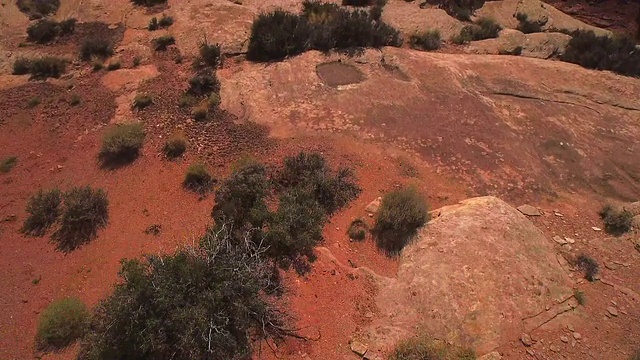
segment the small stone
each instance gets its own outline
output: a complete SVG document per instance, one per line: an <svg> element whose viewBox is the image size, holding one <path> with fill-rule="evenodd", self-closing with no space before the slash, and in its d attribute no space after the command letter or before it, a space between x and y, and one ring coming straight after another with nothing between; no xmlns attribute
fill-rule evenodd
<svg viewBox="0 0 640 360"><path fill-rule="evenodd" d="M369 203L365 209L365 211L371 214L376 213L378 210L380 206L382 199L383 198L379 197L370 203Z"/></svg>
<svg viewBox="0 0 640 360"><path fill-rule="evenodd" d="M535 356L535 353L532 351L534 350L528 349L525 351L531 356Z"/></svg>
<svg viewBox="0 0 640 360"><path fill-rule="evenodd" d="M561 336L560 339L563 343L567 343L569 342L569 338L566 336Z"/></svg>
<svg viewBox="0 0 640 360"><path fill-rule="evenodd" d="M568 330L572 332L573 332L575 331L573 325L569 324L567 327Z"/></svg>
<svg viewBox="0 0 640 360"><path fill-rule="evenodd" d="M614 270L618 269L618 265L617 265L613 262L605 262L605 267L610 270Z"/></svg>
<svg viewBox="0 0 640 360"><path fill-rule="evenodd" d="M530 205L526 204L517 207L518 212L519 211L526 216L540 216L542 215L540 211L536 208Z"/></svg>
<svg viewBox="0 0 640 360"><path fill-rule="evenodd" d="M558 212L554 212L554 215L558 217L562 217L564 216L563 214Z"/></svg>
<svg viewBox="0 0 640 360"><path fill-rule="evenodd" d="M533 345L533 341L529 335L525 333L523 333L520 339L524 346L529 347Z"/></svg>
<svg viewBox="0 0 640 360"><path fill-rule="evenodd" d="M597 227L592 227L592 230L597 231L601 231L601 228Z"/></svg>
<svg viewBox="0 0 640 360"><path fill-rule="evenodd" d="M362 357L364 357L368 349L367 346L357 341L351 341L350 346L351 351Z"/></svg>
<svg viewBox="0 0 640 360"><path fill-rule="evenodd" d="M576 241L572 238L568 237L564 237L564 239L567 243L572 244L576 243L574 242Z"/></svg>
<svg viewBox="0 0 640 360"><path fill-rule="evenodd" d="M557 346L553 345L550 345L549 350L553 352L559 352L560 350Z"/></svg>
<svg viewBox="0 0 640 360"><path fill-rule="evenodd" d="M559 236L558 237L557 235L553 237L553 240L557 243L561 245L567 244L566 243L566 241Z"/></svg>
<svg viewBox="0 0 640 360"><path fill-rule="evenodd" d="M581 339L581 334L577 332L573 332L573 334L572 334L574 339L578 340Z"/></svg>
<svg viewBox="0 0 640 360"><path fill-rule="evenodd" d="M566 245L563 245L563 248L569 251L573 250L572 249L572 246L568 244L564 244Z"/></svg>
<svg viewBox="0 0 640 360"><path fill-rule="evenodd" d="M610 315L615 316L617 317L618 315L617 309L615 307L609 306L607 309L607 311Z"/></svg>

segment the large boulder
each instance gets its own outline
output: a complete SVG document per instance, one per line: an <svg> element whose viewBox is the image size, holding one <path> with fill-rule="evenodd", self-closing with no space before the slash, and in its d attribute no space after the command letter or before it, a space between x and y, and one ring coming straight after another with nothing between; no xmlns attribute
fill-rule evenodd
<svg viewBox="0 0 640 360"><path fill-rule="evenodd" d="M415 332L415 328L422 328L433 337L473 348L480 354L488 353L507 341L517 339L523 332L528 333L558 314L576 306L566 262L553 250L553 243L522 214L506 203L494 197L481 197L467 200L457 205L446 207L435 211L437 217L420 231L415 242L404 249L401 255L397 279L382 279L376 303L383 316L376 320L360 339L364 343L377 346L377 351L383 352L391 347L394 342Z"/></svg>
<svg viewBox="0 0 640 360"><path fill-rule="evenodd" d="M502 54L519 55L536 58L546 59L563 54L572 36L557 32L545 33L547 32L539 33L524 34L518 30L508 29L504 29L500 34L498 38L484 40L473 42L465 49L466 52L477 54Z"/></svg>

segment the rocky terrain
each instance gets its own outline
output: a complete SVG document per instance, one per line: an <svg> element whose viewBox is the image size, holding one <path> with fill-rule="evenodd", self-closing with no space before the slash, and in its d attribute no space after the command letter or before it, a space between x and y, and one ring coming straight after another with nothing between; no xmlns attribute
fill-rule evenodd
<svg viewBox="0 0 640 360"><path fill-rule="evenodd" d="M52 19L77 18L76 31L47 45L27 41L26 28L33 23L12 0L5 0L0 11L0 160L16 155L16 166L0 175L0 302L5 310L0 317L0 359L75 359L80 349L78 342L58 352L41 352L34 341L39 316L53 299L75 295L91 308L113 292L122 258L137 258L144 254L166 254L195 241L212 223L213 196L200 196L182 189L184 174L189 166L203 161L218 180L233 172L231 164L249 154L272 168L299 151L321 152L332 167L351 167L363 192L328 220L310 272L302 276L291 270L282 273L287 290L284 299L299 335L280 342L255 342L252 357L258 359L385 359L397 342L421 332L446 343L472 348L481 359L630 359L640 348L640 262L637 202L640 197L640 98L639 79L559 61L576 30L591 30L602 36L637 33L638 2L608 1L601 2L516 0L487 1L473 18L490 17L502 27L498 37L458 44L452 40L467 24L435 5L388 0L380 18L400 31L405 40L404 46L360 49L353 52L311 50L282 60L262 63L246 60L252 22L258 14L278 8L299 13L300 0L176 1L148 9L124 0L62 0ZM58 251L48 236L32 238L21 233L27 201L39 188L68 187L81 183L105 189L109 197L109 224L92 242L68 253ZM430 206L431 219L399 256L391 256L378 249L371 233L361 243L346 236L352 220L360 218L373 227L377 198L408 184L418 189ZM194 72L192 64L203 41L222 46L220 111L212 122L195 121L191 111L178 106ZM99 165L98 156L104 131L114 125L142 121L147 136L140 156L131 165L113 170ZM44 80L11 73L16 59L47 54L70 60L65 74ZM83 39L96 35L113 41L116 50L104 63L118 62L118 69L96 71L92 62L78 59ZM606 202L632 209L635 229L618 237L607 233L598 212ZM444 44L432 53L413 49L407 44L411 34L438 28ZM162 152L166 138L178 132L188 137L189 146L182 160L168 162ZM599 262L599 274L589 282L575 259L584 254ZM167 14L175 21L169 28L148 31L150 18ZM526 34L519 30L518 12L541 25L540 31ZM176 39L167 51L154 51L152 40L167 33ZM142 110L131 107L139 94L152 94L153 103ZM146 231L155 224L157 234Z"/></svg>

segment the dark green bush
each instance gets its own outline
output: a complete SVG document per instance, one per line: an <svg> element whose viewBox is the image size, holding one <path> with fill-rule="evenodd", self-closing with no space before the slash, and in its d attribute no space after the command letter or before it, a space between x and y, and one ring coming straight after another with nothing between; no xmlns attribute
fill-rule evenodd
<svg viewBox="0 0 640 360"><path fill-rule="evenodd" d="M350 239L360 241L364 240L366 236L368 229L366 222L362 219L354 219L351 223L348 229L347 233Z"/></svg>
<svg viewBox="0 0 640 360"><path fill-rule="evenodd" d="M69 103L72 106L76 106L80 104L81 100L80 96L76 94L72 94Z"/></svg>
<svg viewBox="0 0 640 360"><path fill-rule="evenodd" d="M605 231L613 235L619 236L625 233L630 231L632 227L633 214L627 210L621 209L619 210L610 205L606 205L600 210L599 214L604 223Z"/></svg>
<svg viewBox="0 0 640 360"><path fill-rule="evenodd" d="M76 20L72 18L59 22L53 20L45 19L37 22L31 25L27 28L28 40L39 43L46 43L52 41L57 37L69 34L75 30Z"/></svg>
<svg viewBox="0 0 640 360"><path fill-rule="evenodd" d="M632 38L616 36L612 37L606 36L598 36L592 31L577 31L569 42L566 50L560 58L563 61L574 63L587 68L602 70L610 70L617 73L628 76L640 76L640 51L636 47L636 43Z"/></svg>
<svg viewBox="0 0 640 360"><path fill-rule="evenodd" d="M435 340L421 333L420 335L398 342L389 357L389 360L476 360L475 354L472 350L460 348L450 345L443 341Z"/></svg>
<svg viewBox="0 0 640 360"><path fill-rule="evenodd" d="M221 48L219 44L209 44L206 40L199 44L199 60L206 65L211 67L216 68L221 65Z"/></svg>
<svg viewBox="0 0 640 360"><path fill-rule="evenodd" d="M67 61L59 58L48 56L34 59L28 59L20 58L15 61L13 67L13 74L17 75L21 75L29 73L36 78L46 78L50 77L57 78L65 72Z"/></svg>
<svg viewBox="0 0 640 360"><path fill-rule="evenodd" d="M286 330L287 318L279 308L278 299L267 295L277 284L273 284L274 267L260 255L267 249L252 242L239 241L223 230L208 231L197 247L182 249L171 255L148 256L143 260L123 260L120 272L121 281L115 287L113 294L97 306L89 331L82 344L79 356L80 360L122 359L251 359L251 346L267 339L279 340L292 332Z"/></svg>
<svg viewBox="0 0 640 360"><path fill-rule="evenodd" d="M40 190L30 198L27 204L26 211L28 215L21 229L23 233L34 236L43 236L50 227L56 222L60 215L60 207L62 200L62 193L57 189L46 191Z"/></svg>
<svg viewBox="0 0 640 360"><path fill-rule="evenodd" d="M441 37L439 30L429 30L424 32L415 34L410 37L409 41L411 48L430 51L441 49L440 48L442 44Z"/></svg>
<svg viewBox="0 0 640 360"><path fill-rule="evenodd" d="M165 35L160 37L159 37L152 40L153 46L154 46L154 50L159 51L163 51L167 50L168 46L173 45L175 44L175 40L173 36L171 35Z"/></svg>
<svg viewBox="0 0 640 360"><path fill-rule="evenodd" d="M187 145L187 140L185 136L181 133L175 133L167 139L163 147L163 152L168 159L175 159L181 156L186 151Z"/></svg>
<svg viewBox="0 0 640 360"><path fill-rule="evenodd" d="M205 70L197 74L190 79L188 93L194 96L204 96L208 95L212 93L219 93L220 89L220 83L215 72Z"/></svg>
<svg viewBox="0 0 640 360"><path fill-rule="evenodd" d="M501 27L493 19L487 18L480 18L475 24L467 25L462 28L460 34L452 37L452 41L457 44L463 44L471 41L475 41L498 37Z"/></svg>
<svg viewBox="0 0 640 360"><path fill-rule="evenodd" d="M364 7L373 5L374 0L342 0L342 5L347 6L349 6Z"/></svg>
<svg viewBox="0 0 640 360"><path fill-rule="evenodd" d="M96 237L98 230L105 227L108 221L108 201L106 193L101 189L93 189L87 185L83 187L75 187L64 193L63 198L63 208L62 215L60 219L60 228L52 235L52 240L56 243L59 250L66 252L72 251Z"/></svg>
<svg viewBox="0 0 640 360"><path fill-rule="evenodd" d="M167 0L131 0L134 4L143 6L147 6L149 7L162 4L166 4L167 2Z"/></svg>
<svg viewBox="0 0 640 360"><path fill-rule="evenodd" d="M166 28L171 26L174 22L174 21L173 17L163 14L163 15L158 22L158 26L161 28Z"/></svg>
<svg viewBox="0 0 640 360"><path fill-rule="evenodd" d="M86 61L91 60L92 57L95 57L103 59L108 57L113 54L113 46L109 40L105 38L101 37L91 37L84 40L81 46L80 53L81 58Z"/></svg>
<svg viewBox="0 0 640 360"><path fill-rule="evenodd" d="M519 22L517 29L523 33L527 34L541 32L543 23L542 25L538 22L534 21L530 21L527 14L518 12L516 15L516 18Z"/></svg>
<svg viewBox="0 0 640 360"><path fill-rule="evenodd" d="M214 182L214 180L204 164L198 163L192 165L188 168L183 182L183 186L187 189L193 191L197 193L204 194L210 190Z"/></svg>
<svg viewBox="0 0 640 360"><path fill-rule="evenodd" d="M115 60L108 63L107 68L108 71L112 71L117 70L121 68L121 63L119 60Z"/></svg>
<svg viewBox="0 0 640 360"><path fill-rule="evenodd" d="M377 244L381 249L391 254L399 253L408 243L415 234L418 228L425 224L429 218L427 204L419 193L413 187L397 189L387 194L383 197L381 205L376 215L375 221L374 232L376 236Z"/></svg>
<svg viewBox="0 0 640 360"><path fill-rule="evenodd" d="M31 62L29 59L23 58L22 57L15 60L13 66L13 74L16 75L21 75L28 74L30 70Z"/></svg>
<svg viewBox="0 0 640 360"><path fill-rule="evenodd" d="M66 347L82 337L86 332L90 314L85 304L77 298L70 297L54 301L48 305L39 318L36 336L36 343L38 348L45 351L56 350Z"/></svg>
<svg viewBox="0 0 640 360"><path fill-rule="evenodd" d="M60 5L60 0L17 0L16 4L18 5L19 10L28 15L29 15L30 19L38 19L54 13L57 11Z"/></svg>
<svg viewBox="0 0 640 360"><path fill-rule="evenodd" d="M475 12L475 11L483 6L486 0L444 0L441 5L441 8L445 10L450 16L454 17L459 20L464 21L470 21L471 17Z"/></svg>
<svg viewBox="0 0 640 360"><path fill-rule="evenodd" d="M581 271L585 273L585 277L588 281L592 282L596 280L595 278L599 271L599 266L597 261L587 255L581 254L575 259L574 265Z"/></svg>
<svg viewBox="0 0 640 360"><path fill-rule="evenodd" d="M13 169L16 166L18 158L15 156L10 156L0 160L0 173L7 173Z"/></svg>
<svg viewBox="0 0 640 360"><path fill-rule="evenodd" d="M34 97L30 99L29 99L28 103L28 107L30 108L34 108L38 106L41 102L40 98L38 97Z"/></svg>
<svg viewBox="0 0 640 360"><path fill-rule="evenodd" d="M107 130L102 140L102 147L99 156L105 165L114 164L124 164L133 161L139 154L144 142L145 134L142 123L125 124L117 125Z"/></svg>
<svg viewBox="0 0 640 360"><path fill-rule="evenodd" d="M248 47L247 58L254 61L267 61L275 59L281 59L290 56L299 54L308 49L311 35L311 28L306 19L297 15L281 10L274 10L273 12L260 14L253 23Z"/></svg>
<svg viewBox="0 0 640 360"><path fill-rule="evenodd" d="M148 30L150 31L154 31L158 29L159 27L158 21L157 17L153 16L148 25Z"/></svg>
<svg viewBox="0 0 640 360"><path fill-rule="evenodd" d="M135 109L141 110L149 106L153 103L153 97L147 94L139 94L135 96L132 107Z"/></svg>

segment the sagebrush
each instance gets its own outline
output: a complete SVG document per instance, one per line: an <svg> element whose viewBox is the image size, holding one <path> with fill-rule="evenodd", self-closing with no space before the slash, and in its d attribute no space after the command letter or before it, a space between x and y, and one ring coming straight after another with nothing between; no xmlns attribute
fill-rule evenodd
<svg viewBox="0 0 640 360"><path fill-rule="evenodd" d="M418 228L425 224L429 220L428 208L425 201L415 188L410 187L395 190L386 194L383 198L379 209L376 215L375 220L374 232L376 236L377 245L383 250L391 254L395 254L401 251L408 243L415 234Z"/></svg>
<svg viewBox="0 0 640 360"><path fill-rule="evenodd" d="M44 351L57 350L66 347L82 337L86 332L90 314L85 304L79 299L73 297L69 297L54 301L47 306L39 317L36 335L36 344L39 349Z"/></svg>

